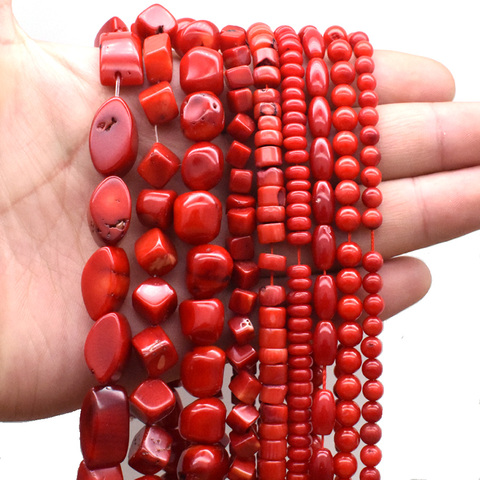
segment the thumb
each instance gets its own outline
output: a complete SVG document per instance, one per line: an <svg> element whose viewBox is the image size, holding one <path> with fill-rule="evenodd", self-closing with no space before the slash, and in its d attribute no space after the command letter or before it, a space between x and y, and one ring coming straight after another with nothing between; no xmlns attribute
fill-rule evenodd
<svg viewBox="0 0 480 480"><path fill-rule="evenodd" d="M0 46L15 43L19 39L20 35L20 30L14 17L12 7L12 0L0 0Z"/></svg>

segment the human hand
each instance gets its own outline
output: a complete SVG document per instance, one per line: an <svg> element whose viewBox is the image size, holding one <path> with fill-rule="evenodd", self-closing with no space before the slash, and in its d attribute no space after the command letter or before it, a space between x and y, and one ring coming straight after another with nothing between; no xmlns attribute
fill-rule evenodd
<svg viewBox="0 0 480 480"><path fill-rule="evenodd" d="M0 24L0 81L1 149L0 176L3 187L0 194L0 217L2 224L2 248L0 260L3 267L0 360L0 414L3 419L25 419L51 415L76 408L93 379L84 363L83 344L91 323L82 303L79 281L84 263L96 247L88 230L86 210L90 194L100 180L89 159L87 136L95 110L113 93L98 84L98 50L32 42L12 22L9 1L3 0ZM428 289L430 278L427 268L417 260L396 255L452 238L478 228L478 221L473 214L480 201L475 189L480 173L474 156L480 137L474 126L480 111L475 105L429 102L447 102L453 98L454 86L450 74L439 64L425 59L386 52L377 52L375 58L378 83L382 162L384 203L382 207L384 223L377 236L377 247L385 256L383 295L387 305L385 319L420 299ZM141 155L153 141L153 130L145 120L137 99L138 89L121 91L139 121ZM186 148L176 124L161 132L170 148L179 153ZM176 321L172 319L165 328L181 350L181 334ZM142 227L135 224L122 245L129 253ZM141 187L140 180L133 171L125 178L136 194ZM133 267L132 286L145 275ZM183 268L179 264L175 270L181 279ZM224 147L229 139L221 138L217 141ZM467 126L462 120L468 115L471 120ZM127 316L133 310L126 304ZM139 329L141 321L131 327Z"/></svg>

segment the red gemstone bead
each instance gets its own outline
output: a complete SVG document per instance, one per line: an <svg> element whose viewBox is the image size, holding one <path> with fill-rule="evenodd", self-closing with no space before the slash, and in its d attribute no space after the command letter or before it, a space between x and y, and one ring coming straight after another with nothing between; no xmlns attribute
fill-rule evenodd
<svg viewBox="0 0 480 480"><path fill-rule="evenodd" d="M351 321L344 321L338 328L337 332L339 341L345 346L353 347L357 345L361 342L363 333L361 327L358 323ZM356 311L356 300L354 300L355 307L354 308Z"/></svg>
<svg viewBox="0 0 480 480"><path fill-rule="evenodd" d="M254 120L250 116L243 113L238 113L233 119L227 127L227 132L233 137L237 140L241 142L247 141L250 136L255 132L256 126Z"/></svg>
<svg viewBox="0 0 480 480"><path fill-rule="evenodd" d="M131 197L127 186L120 177L113 176L109 176L98 185L91 197L89 205L89 210L90 226L93 233L102 241L110 245L116 244L121 240L128 230L131 218Z"/></svg>
<svg viewBox="0 0 480 480"><path fill-rule="evenodd" d="M127 453L129 436L129 418L128 399L125 391L122 387L112 386L96 387L89 390L83 401L80 416L80 440L82 452L86 466L90 469L96 469L113 467L122 462Z"/></svg>
<svg viewBox="0 0 480 480"><path fill-rule="evenodd" d="M356 207L350 206L341 206L337 211L335 215L335 223L337 227L341 230L345 232L351 232L355 230L360 226L361 222L361 216L359 212Z"/></svg>
<svg viewBox="0 0 480 480"><path fill-rule="evenodd" d="M222 103L216 95L207 91L201 91L187 95L182 104L180 110L180 124L185 136L189 139L195 141L210 141L221 133L224 129L225 117L224 111Z"/></svg>
<svg viewBox="0 0 480 480"><path fill-rule="evenodd" d="M361 249L359 245L353 242L345 242L338 246L337 253L337 259L340 264L344 267L356 267L360 263L362 258L362 254Z"/></svg>
<svg viewBox="0 0 480 480"><path fill-rule="evenodd" d="M216 395L221 389L223 382L223 375L226 358L225 352L219 348L214 346L198 346L184 356L181 367L181 378L183 386L190 394L201 398L210 397Z"/></svg>
<svg viewBox="0 0 480 480"><path fill-rule="evenodd" d="M335 110L332 116L332 122L337 131L343 130L347 130L351 131L354 130L358 122L358 118L357 114L354 109L348 106L344 106Z"/></svg>
<svg viewBox="0 0 480 480"><path fill-rule="evenodd" d="M123 480L123 476L120 464L116 466L104 469L100 469L90 470L86 465L84 461L82 461L79 467L77 474L77 480Z"/></svg>
<svg viewBox="0 0 480 480"><path fill-rule="evenodd" d="M362 387L360 382L356 376L349 374L344 374L339 377L335 385L335 391L339 398L343 400L353 400L360 394Z"/></svg>
<svg viewBox="0 0 480 480"><path fill-rule="evenodd" d="M142 474L152 475L158 472L168 464L171 455L172 439L170 434L159 426L146 426L140 430L134 438L129 453L129 458L128 462L131 467Z"/></svg>
<svg viewBox="0 0 480 480"><path fill-rule="evenodd" d="M255 480L256 476L256 464L255 459L245 459L237 457L234 457L230 466L227 477L231 480Z"/></svg>
<svg viewBox="0 0 480 480"><path fill-rule="evenodd" d="M350 453L344 452L338 452L334 457L334 468L335 474L342 478L350 478L355 472L357 468L357 461L354 455Z"/></svg>
<svg viewBox="0 0 480 480"><path fill-rule="evenodd" d="M200 443L213 444L221 441L225 433L226 408L222 401L216 398L201 398L184 407L180 414L179 423L179 431L182 437L186 440L193 443Z"/></svg>
<svg viewBox="0 0 480 480"><path fill-rule="evenodd" d="M98 319L94 324L88 334L85 342L84 351L86 362L88 366L100 384L105 384L118 381L125 365L129 357L130 349L131 331L127 319L120 313L111 312Z"/></svg>
<svg viewBox="0 0 480 480"><path fill-rule="evenodd" d="M357 269L351 268L343 268L337 275L336 279L336 283L338 288L342 293L349 294L353 294L361 287L362 283L362 279L360 274Z"/></svg>
<svg viewBox="0 0 480 480"><path fill-rule="evenodd" d="M360 430L360 436L363 442L369 445L373 445L379 442L381 438L382 434L381 428L378 424L374 423L365 423Z"/></svg>
<svg viewBox="0 0 480 480"><path fill-rule="evenodd" d="M152 125L160 125L165 124L177 117L179 112L172 87L168 81L162 81L155 84L142 91L139 95L139 100L147 118Z"/></svg>
<svg viewBox="0 0 480 480"><path fill-rule="evenodd" d="M202 90L212 92L218 96L223 92L223 60L222 56L219 52L207 47L199 46L190 49L182 58L180 62L180 85L184 92L188 94Z"/></svg>
<svg viewBox="0 0 480 480"><path fill-rule="evenodd" d="M187 192L177 197L174 204L174 228L175 232L180 239L190 244L197 245L210 242L217 236L220 230L222 211L222 207L220 201L213 195L204 191L195 191L193 192Z"/></svg>
<svg viewBox="0 0 480 480"><path fill-rule="evenodd" d="M226 350L227 358L229 362L238 373L243 369L251 369L251 367L254 367L258 359L258 355L257 352L253 346L249 344L240 345L234 344Z"/></svg>
<svg viewBox="0 0 480 480"><path fill-rule="evenodd" d="M235 90L239 89L248 88L252 86L254 81L252 72L249 66L242 64L243 65L234 66L225 71L225 79L227 86L230 90Z"/></svg>
<svg viewBox="0 0 480 480"><path fill-rule="evenodd" d="M133 412L138 419L144 423L151 425L156 423L173 411L176 403L175 395L168 385L159 379L147 379L140 384L130 395L130 402Z"/></svg>
<svg viewBox="0 0 480 480"><path fill-rule="evenodd" d="M213 144L208 142L200 142L191 146L185 153L183 159L181 168L182 178L186 186L192 190L209 190L218 184L222 177L224 161L222 149Z"/></svg>
<svg viewBox="0 0 480 480"><path fill-rule="evenodd" d="M360 353L356 349L348 347L342 347L337 351L336 365L341 372L350 374L355 373L359 369L362 364L362 359Z"/></svg>
<svg viewBox="0 0 480 480"><path fill-rule="evenodd" d="M238 316L234 316L228 321L228 325L234 336L236 341L240 345L244 345L251 341L254 338L255 332L253 325L251 321L248 317Z"/></svg>
<svg viewBox="0 0 480 480"><path fill-rule="evenodd" d="M178 355L172 342L160 326L145 328L139 333L132 338L132 343L148 373L152 377L157 377L175 365L178 360Z"/></svg>
<svg viewBox="0 0 480 480"><path fill-rule="evenodd" d="M338 429L335 433L334 439L337 450L343 452L351 452L357 448L359 444L360 440L360 436L358 432L355 428L351 427L343 427Z"/></svg>
<svg viewBox="0 0 480 480"><path fill-rule="evenodd" d="M255 305L257 297L257 293L252 291L240 288L237 288L232 292L228 306L230 310L239 315L247 315L251 313ZM251 274L255 275L255 283L257 279L258 272L254 270Z"/></svg>
<svg viewBox="0 0 480 480"><path fill-rule="evenodd" d="M335 199L342 205L350 205L355 204L359 200L360 196L360 189L358 184L352 180L341 180L335 188Z"/></svg>
<svg viewBox="0 0 480 480"><path fill-rule="evenodd" d="M335 362L335 358L337 353L337 334L334 325L329 321L320 321L315 328L313 339L313 353L314 359L317 365L331 365Z"/></svg>
<svg viewBox="0 0 480 480"><path fill-rule="evenodd" d="M160 278L149 278L138 286L132 294L132 300L133 306L137 313L147 320L152 324L160 324L170 317L176 309L177 305L177 295L174 289L166 282Z"/></svg>
<svg viewBox="0 0 480 480"><path fill-rule="evenodd" d="M112 97L105 102L97 111L92 122L89 138L89 145L92 162L97 171L105 176L112 175L122 176L130 170L136 160L138 145L138 134L134 118L127 104L119 97Z"/></svg>
<svg viewBox="0 0 480 480"><path fill-rule="evenodd" d="M340 424L344 426L349 427L353 426L359 421L360 417L360 409L357 403L351 400L342 400L337 402L336 409L336 417Z"/></svg>
<svg viewBox="0 0 480 480"><path fill-rule="evenodd" d="M335 235L333 229L328 225L320 225L315 228L312 241L312 250L314 263L319 269L325 271L330 269L333 265L335 258Z"/></svg>
<svg viewBox="0 0 480 480"><path fill-rule="evenodd" d="M158 34L147 37L144 42L144 57L145 73L150 84L154 84L163 81L171 82L173 72L173 66L171 40L169 35L166 33L158 33Z"/></svg>
<svg viewBox="0 0 480 480"><path fill-rule="evenodd" d="M115 16L109 19L99 30L95 39L94 46L99 48L100 44L101 37L104 33L120 31L128 31L128 28L124 22L120 18Z"/></svg>
<svg viewBox="0 0 480 480"><path fill-rule="evenodd" d="M127 31L117 31L103 34L100 39L101 47L99 50L100 56L99 67L100 65L100 81L102 85L109 86L116 86L117 76L119 76L121 85L142 85L144 81L142 54L142 47L141 42L137 35Z"/></svg>
<svg viewBox="0 0 480 480"><path fill-rule="evenodd" d="M234 25L226 25L220 32L220 49L224 52L225 50L239 46L245 45L246 41L246 31L241 27Z"/></svg>
<svg viewBox="0 0 480 480"><path fill-rule="evenodd" d="M180 303L179 311L182 333L192 341L195 345L210 345L216 342L220 338L224 325L224 310L223 303L217 299L196 300L188 299Z"/></svg>
<svg viewBox="0 0 480 480"><path fill-rule="evenodd" d="M362 417L368 422L378 422L382 418L383 410L382 405L375 401L368 401L363 405L362 410Z"/></svg>
<svg viewBox="0 0 480 480"><path fill-rule="evenodd" d="M141 161L137 168L139 175L146 180L149 184L158 189L163 188L166 183L172 178L177 171L180 165L180 160L174 153L162 144L158 143L155 143Z"/></svg>
<svg viewBox="0 0 480 480"><path fill-rule="evenodd" d="M228 210L227 215L228 229L230 233L235 236L246 236L254 234L256 223L256 216L254 208L249 207L247 208L233 208Z"/></svg>
<svg viewBox="0 0 480 480"><path fill-rule="evenodd" d="M227 424L237 433L244 433L252 426L253 426L259 417L259 412L254 406L242 403L235 405L228 415L226 421Z"/></svg>
<svg viewBox="0 0 480 480"><path fill-rule="evenodd" d="M314 137L328 137L331 127L331 111L328 102L325 97L317 96L310 101L308 112L308 118L310 130Z"/></svg>
<svg viewBox="0 0 480 480"><path fill-rule="evenodd" d="M225 478L228 471L229 463L229 457L222 445L193 445L185 449L180 456L178 464L178 474L180 478L187 480L217 480Z"/></svg>
<svg viewBox="0 0 480 480"><path fill-rule="evenodd" d="M334 201L335 200L333 190L330 182L323 180L319 180L314 185L312 193L312 207L313 215L317 224L329 224L333 222L335 208Z"/></svg>
<svg viewBox="0 0 480 480"><path fill-rule="evenodd" d="M331 94L331 98L332 102L335 107L348 106L353 106L355 102L356 98L356 93L354 89L350 85L346 84L340 84L335 86Z"/></svg>
<svg viewBox="0 0 480 480"><path fill-rule="evenodd" d="M334 158L333 150L331 144L327 138L320 137L313 139L310 150L310 165L312 176L317 180L329 180L333 174L334 162L333 158Z"/></svg>
<svg viewBox="0 0 480 480"><path fill-rule="evenodd" d="M332 432L335 422L335 414L336 410L334 397L331 391L324 389L317 389L313 396L312 413L312 418L313 432L318 435L328 435Z"/></svg>
<svg viewBox="0 0 480 480"><path fill-rule="evenodd" d="M217 27L211 22L204 20L197 20L189 23L179 31L175 38L175 49L180 56L182 56L192 48L200 46L212 49L213 50L219 50L220 46L220 33Z"/></svg>
<svg viewBox="0 0 480 480"><path fill-rule="evenodd" d="M259 278L260 270L256 262L250 261L238 261L234 263L234 267L232 275L232 283L237 287L244 290L252 289L257 283Z"/></svg>
<svg viewBox="0 0 480 480"><path fill-rule="evenodd" d="M139 219L142 224L148 227L158 227L164 230L170 227L173 220L173 206L177 193L173 190L154 190L146 189L141 191L137 199L136 208L136 212Z"/></svg>
<svg viewBox="0 0 480 480"><path fill-rule="evenodd" d="M334 476L334 466L333 459L332 455L328 449L324 448L319 448L313 450L312 456L310 460L309 466L309 470L311 477L317 480L333 480Z"/></svg>
<svg viewBox="0 0 480 480"><path fill-rule="evenodd" d="M160 276L164 275L170 271L176 266L178 258L175 246L164 232L158 228L153 228L142 235L135 243L135 254L139 265L152 276L155 275Z"/></svg>
<svg viewBox="0 0 480 480"><path fill-rule="evenodd" d="M341 39L345 39L349 38L346 32L342 27L334 25L335 26L328 27L324 33L324 39L326 46L330 45L334 40Z"/></svg>
<svg viewBox="0 0 480 480"><path fill-rule="evenodd" d="M327 96L329 84L328 68L323 58L312 58L308 63L306 73L306 84L309 95L313 97L318 96L323 97Z"/></svg>
<svg viewBox="0 0 480 480"><path fill-rule="evenodd" d="M354 81L356 74L354 66L350 62L346 61L337 61L332 67L330 71L330 76L332 81L335 85L342 84L350 84Z"/></svg>
<svg viewBox="0 0 480 480"><path fill-rule="evenodd" d="M177 31L178 26L177 22L171 13L164 7L158 4L154 4L147 8L139 14L134 24L136 32L143 38L159 33L166 33L173 37Z"/></svg>
<svg viewBox="0 0 480 480"><path fill-rule="evenodd" d="M128 293L130 269L127 255L124 250L118 247L102 247L95 252L90 258L85 265L82 273L81 284L82 296L88 313L92 319L96 320L106 314L119 309Z"/></svg>
<svg viewBox="0 0 480 480"><path fill-rule="evenodd" d="M234 261L243 260L249 260L253 259L254 255L254 247L253 236L247 235L248 236L236 237L228 237L226 240L226 247Z"/></svg>
<svg viewBox="0 0 480 480"><path fill-rule="evenodd" d="M241 89L229 91L227 93L227 102L229 107L231 111L236 113L245 112L250 112L253 108L253 95L251 89L246 87Z"/></svg>
<svg viewBox="0 0 480 480"><path fill-rule="evenodd" d="M324 39L321 33L315 27L311 26L307 26L302 29L299 33L304 49L306 56L310 59L316 57L323 58L325 50L325 44Z"/></svg>
<svg viewBox="0 0 480 480"><path fill-rule="evenodd" d="M230 450L233 457L244 458L253 458L260 448L260 442L254 430L250 428L246 433L240 434L233 432L230 433Z"/></svg>

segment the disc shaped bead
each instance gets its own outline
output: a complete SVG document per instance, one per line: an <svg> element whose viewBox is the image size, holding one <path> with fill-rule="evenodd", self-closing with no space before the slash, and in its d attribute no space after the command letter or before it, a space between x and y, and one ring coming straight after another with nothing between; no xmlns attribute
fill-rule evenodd
<svg viewBox="0 0 480 480"><path fill-rule="evenodd" d="M123 176L130 170L136 160L138 145L138 135L135 121L130 109L123 99L119 97L112 97L105 102L97 111L92 122L89 137L89 145L92 162L97 171L105 176L112 175Z"/></svg>
<svg viewBox="0 0 480 480"><path fill-rule="evenodd" d="M129 419L128 398L125 391L122 387L107 386L105 387L95 387L89 390L83 401L80 416L80 444L85 463L88 468L93 469L114 467L122 462L127 453L129 437Z"/></svg>
<svg viewBox="0 0 480 480"><path fill-rule="evenodd" d="M130 402L132 410L136 417L145 424L154 424L174 410L176 402L175 396L171 388L160 379L146 379L130 394Z"/></svg>
<svg viewBox="0 0 480 480"><path fill-rule="evenodd" d="M180 304L179 311L182 333L192 341L195 345L210 345L215 343L220 337L222 333L224 325L224 310L223 303L217 299L212 299L198 300L186 299Z"/></svg>
<svg viewBox="0 0 480 480"><path fill-rule="evenodd" d="M213 92L216 96L222 93L224 84L223 77L223 60L222 55L217 51L203 46L199 46L190 49L182 58L180 62L180 85L184 92L188 94L202 90Z"/></svg>
<svg viewBox="0 0 480 480"><path fill-rule="evenodd" d="M91 318L95 320L110 312L118 310L121 306L128 292L130 280L130 269L127 255L124 250L118 247L109 246L103 247L94 252L85 265L82 273L81 284L82 295L86 309Z"/></svg>
<svg viewBox="0 0 480 480"><path fill-rule="evenodd" d="M229 284L233 268L233 261L227 250L221 246L206 244L191 248L187 255L186 264L187 262L187 288L194 298L201 299L209 298L221 291Z"/></svg>
<svg viewBox="0 0 480 480"><path fill-rule="evenodd" d="M179 478L183 478L187 480L201 479L202 480L217 480L225 478L229 467L229 457L222 445L211 445L195 444L184 450L180 456L178 464L178 472Z"/></svg>
<svg viewBox="0 0 480 480"><path fill-rule="evenodd" d="M175 174L180 166L180 160L172 151L162 144L157 142L151 147L138 166L137 170L140 176L156 189L161 189Z"/></svg>
<svg viewBox="0 0 480 480"><path fill-rule="evenodd" d="M173 314L177 306L177 295L174 289L166 282L160 278L154 277L148 279L140 284L135 290L132 295L132 300L133 306L137 313L147 320L152 324L159 324L163 322Z"/></svg>
<svg viewBox="0 0 480 480"><path fill-rule="evenodd" d="M116 244L121 240L128 230L131 218L131 198L128 188L121 178L114 176L109 176L100 183L92 194L89 205L89 210L90 226L93 233L102 241L110 245Z"/></svg>
<svg viewBox="0 0 480 480"><path fill-rule="evenodd" d="M129 356L130 350L131 332L127 319L120 313L112 312L105 315L96 321L90 330L85 341L84 352L87 365L101 385L118 381Z"/></svg>
<svg viewBox="0 0 480 480"><path fill-rule="evenodd" d="M174 204L174 229L177 236L182 240L193 245L208 243L214 239L218 234L220 230L222 211L222 206L218 198L206 191L195 191L191 192L186 192L177 197Z"/></svg>
<svg viewBox="0 0 480 480"><path fill-rule="evenodd" d="M179 431L182 437L186 440L193 443L200 443L213 444L221 441L225 433L226 408L223 402L217 398L202 398L191 403L183 408L179 418Z"/></svg>
<svg viewBox="0 0 480 480"><path fill-rule="evenodd" d="M181 106L180 113L180 124L185 136L189 139L195 141L209 141L213 139L223 131L225 122L225 115L222 103L216 95L207 91L202 91L189 94L184 100Z"/></svg>
<svg viewBox="0 0 480 480"><path fill-rule="evenodd" d="M313 432L318 435L329 435L333 430L335 422L336 410L334 394L330 391L325 389L317 389L313 395L312 412L312 418Z"/></svg>
<svg viewBox="0 0 480 480"><path fill-rule="evenodd" d="M186 186L192 190L209 190L218 184L222 177L224 162L223 152L219 147L209 142L198 142L187 149L183 158L181 169L182 178Z"/></svg>
<svg viewBox="0 0 480 480"><path fill-rule="evenodd" d="M219 348L214 346L198 346L184 356L181 367L181 378L183 386L191 395L201 398L215 396L221 389L223 382L223 375L226 358L225 352Z"/></svg>
<svg viewBox="0 0 480 480"><path fill-rule="evenodd" d="M161 276L166 274L176 266L178 259L176 248L166 234L158 228L153 228L142 235L135 243L135 253L138 263L145 271L151 275Z"/></svg>

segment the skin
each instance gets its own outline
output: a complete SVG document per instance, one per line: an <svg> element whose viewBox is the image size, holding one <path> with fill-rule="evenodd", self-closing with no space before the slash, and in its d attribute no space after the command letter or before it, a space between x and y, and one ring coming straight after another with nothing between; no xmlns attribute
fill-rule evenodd
<svg viewBox="0 0 480 480"><path fill-rule="evenodd" d="M79 286L83 265L96 248L86 221L86 210L91 193L101 179L91 165L88 149L88 134L93 116L100 105L113 94L112 89L101 87L98 80L98 50L91 48L78 48L34 42L21 31L12 16L10 1L0 0L0 167L0 263L2 267L0 323L0 420L24 420L50 416L78 408L87 388L95 383L83 360L83 343L92 323L85 311ZM382 318L388 318L416 302L427 293L431 279L427 267L417 259L398 255L463 235L480 227L480 218L474 214L480 206L479 180L480 108L474 104L452 104L456 85L449 71L434 60L379 50L374 57L378 84L382 163L384 203L381 208L385 221L376 237L376 246L385 257L383 295L387 306ZM132 88L121 92L138 120L140 139L139 157L146 152L154 140L153 128L147 123L137 99L140 89ZM177 121L160 130L161 140L176 152L183 152L188 146L181 134ZM173 318L164 327L181 354L188 348L180 332L178 321ZM132 258L134 240L146 229L132 220L132 229L122 245ZM132 386L143 374L133 358L123 381ZM124 309L135 333L145 327L145 323L135 318L128 300ZM134 170L125 177L135 196L144 187ZM183 286L183 255L179 254L179 265L168 281ZM132 286L147 278L132 261ZM367 231L357 237L361 246L368 247ZM230 139L225 135L218 139L218 145L225 149ZM174 85L178 98L182 98L178 85ZM189 295L178 288L179 298ZM221 198L226 192L216 191Z"/></svg>

